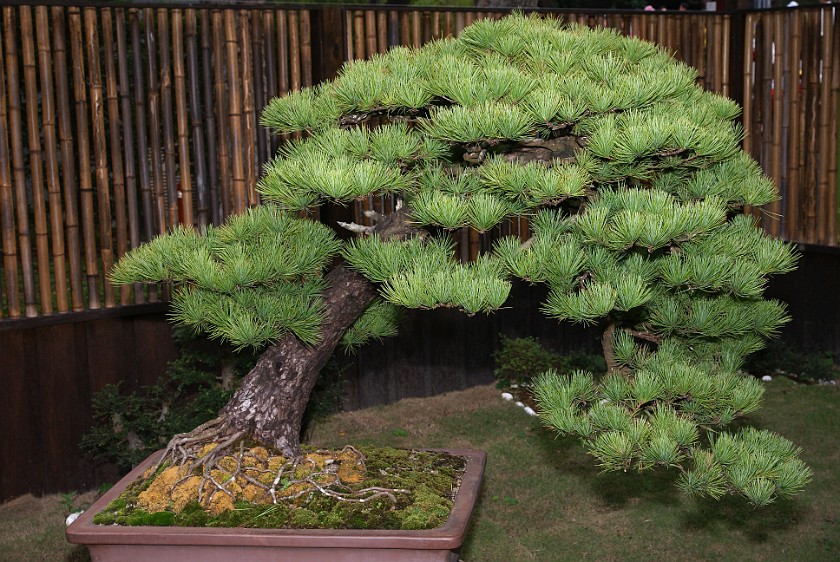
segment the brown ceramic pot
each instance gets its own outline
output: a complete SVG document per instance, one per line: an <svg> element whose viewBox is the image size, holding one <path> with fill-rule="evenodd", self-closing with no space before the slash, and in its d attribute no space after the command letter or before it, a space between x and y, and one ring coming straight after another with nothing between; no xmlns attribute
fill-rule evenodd
<svg viewBox="0 0 840 562"><path fill-rule="evenodd" d="M94 562L163 562L167 561L190 562L229 562L233 561L268 562L294 561L299 562L373 562L377 561L400 562L458 562L457 550L463 542L479 490L486 459L484 451L466 450L444 450L450 454L466 457L467 464L451 513L445 525L436 529L411 531L389 530L332 530L159 527L134 527L92 524L93 515L101 511L158 458L162 451L154 453L122 479L66 529L68 542L86 545Z"/></svg>

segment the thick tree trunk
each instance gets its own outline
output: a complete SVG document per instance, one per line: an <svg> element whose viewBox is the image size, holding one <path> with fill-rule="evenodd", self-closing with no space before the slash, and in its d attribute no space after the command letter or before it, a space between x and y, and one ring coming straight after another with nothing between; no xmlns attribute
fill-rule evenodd
<svg viewBox="0 0 840 562"><path fill-rule="evenodd" d="M299 438L303 413L319 372L331 355L343 335L361 315L377 294L375 287L361 275L340 264L326 276L328 286L323 295L325 306L320 342L314 346L307 346L290 334L267 349L250 372L242 381L237 391L221 412L232 430L244 430L252 437L266 445L273 446L287 456L296 456L300 454Z"/></svg>

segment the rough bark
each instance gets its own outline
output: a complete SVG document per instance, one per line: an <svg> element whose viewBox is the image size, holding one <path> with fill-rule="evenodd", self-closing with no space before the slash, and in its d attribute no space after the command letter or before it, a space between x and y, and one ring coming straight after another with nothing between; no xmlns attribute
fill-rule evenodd
<svg viewBox="0 0 840 562"><path fill-rule="evenodd" d="M374 299L377 293L375 286L364 277L343 265L337 265L326 277L328 288L323 292L324 310L320 339L317 345L308 346L292 335L288 335L269 347L261 356L254 367L243 379L237 391L220 413L225 425L231 433L243 431L265 445L273 446L287 456L297 456L300 452L300 434L302 417L319 372L330 358L344 333L352 326ZM404 239L426 233L409 223L405 211L401 210L386 216L378 216L375 231L384 239Z"/></svg>
<svg viewBox="0 0 840 562"><path fill-rule="evenodd" d="M344 333L361 315L376 295L375 287L361 275L340 264L326 276L328 286L323 295L325 307L320 342L314 346L307 346L292 335L288 335L269 347L242 381L239 388L221 412L231 429L247 432L250 436L266 445L274 446L286 456L297 456L300 452L299 437L302 417L311 392L320 371L330 357Z"/></svg>

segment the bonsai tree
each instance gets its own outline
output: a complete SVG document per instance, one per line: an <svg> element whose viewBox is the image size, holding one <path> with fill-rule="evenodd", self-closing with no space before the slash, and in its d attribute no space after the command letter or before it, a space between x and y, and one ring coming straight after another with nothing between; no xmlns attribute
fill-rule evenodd
<svg viewBox="0 0 840 562"><path fill-rule="evenodd" d="M261 357L215 420L172 440L166 455L176 462L190 461L209 470L244 437L275 448L290 458L300 454L300 419L319 370L340 343L349 347L396 333L400 308L454 307L470 314L491 312L506 304L513 277L550 287L543 313L558 320L599 325L608 373L600 378L585 372L545 373L535 386L543 421L562 433L579 435L605 471L678 467L680 487L688 493L719 497L731 491L759 506L800 491L811 475L792 443L767 431L722 432L723 426L760 406L762 385L738 371L744 359L788 321L784 304L762 298L768 276L793 270L797 259L792 247L767 236L743 207L763 205L777 198L774 185L739 147L738 105L696 86L696 72L654 45L607 29L593 29L517 14L497 21L483 20L464 30L459 38L435 41L419 49L397 48L369 60L347 63L335 80L272 101L264 110L262 123L282 133L303 132L301 139L285 143L258 183L265 204L201 232L181 226L124 256L112 274L115 283L164 282L172 284L172 320L241 346L262 349ZM330 227L305 217L307 210L328 203L345 205L370 195L394 197L396 211L374 216L375 226L343 225L359 235L342 243ZM452 232L467 227L484 233L511 217L530 217L532 238L504 237L471 264L455 260Z"/></svg>

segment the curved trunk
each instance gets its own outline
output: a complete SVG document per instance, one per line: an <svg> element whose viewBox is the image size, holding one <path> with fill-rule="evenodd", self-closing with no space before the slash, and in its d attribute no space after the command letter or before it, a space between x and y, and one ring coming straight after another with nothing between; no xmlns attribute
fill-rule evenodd
<svg viewBox="0 0 840 562"><path fill-rule="evenodd" d="M302 417L311 392L320 371L328 360L343 335L361 315L376 295L375 287L361 275L340 264L325 277L329 287L323 293L325 304L320 343L308 347L292 335L288 335L267 349L252 369L243 379L238 390L220 413L226 417L226 424L234 430L243 430L263 444L273 446L287 456L300 455L300 433Z"/></svg>

